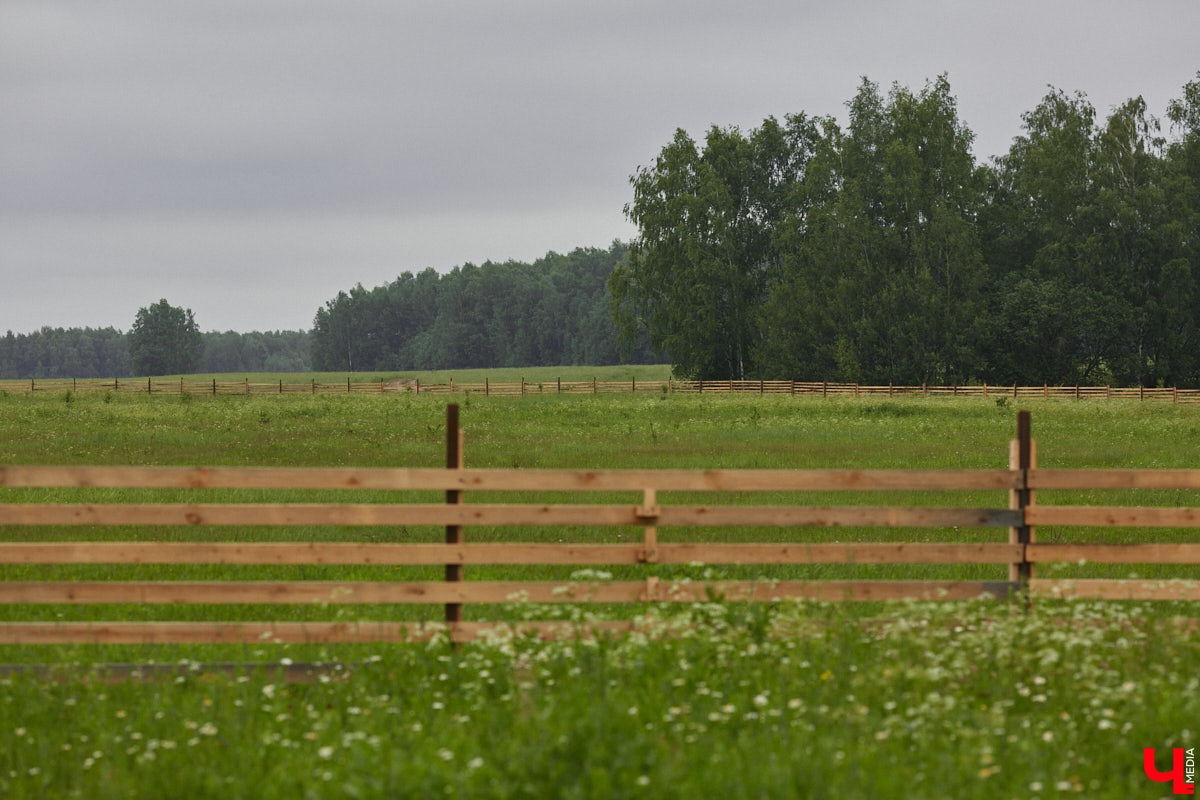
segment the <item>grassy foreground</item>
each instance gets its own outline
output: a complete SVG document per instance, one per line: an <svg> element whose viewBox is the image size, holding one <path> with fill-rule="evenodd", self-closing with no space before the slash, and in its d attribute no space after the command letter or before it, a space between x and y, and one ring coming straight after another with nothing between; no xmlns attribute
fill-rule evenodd
<svg viewBox="0 0 1200 800"><path fill-rule="evenodd" d="M897 611L892 622L869 627L822 606L746 610L699 606L678 621L689 625L673 637L543 643L511 638L452 650L442 643L357 650L352 674L288 686L266 670L231 678L189 672L144 684L91 682L76 676L53 682L21 676L0 679L0 794L13 797L579 797L1030 798L1077 794L1101 798L1163 797L1170 789L1141 775L1142 747L1193 747L1199 682L1194 676L1200 644L1132 607L1075 604L1025 615L965 604L951 610L913 604Z"/></svg>
<svg viewBox="0 0 1200 800"><path fill-rule="evenodd" d="M1195 610L1129 604L1041 603L1029 614L983 603L946 606L903 604L880 610L875 625L844 609L817 604L649 610L648 632L660 615L683 628L674 636L543 643L511 638L452 649L444 643L370 647L249 647L225 655L239 660L278 663L285 659L347 662L349 674L306 685L287 685L266 669L231 678L184 671L178 678L112 685L72 670L53 680L21 674L0 678L0 797L414 797L477 796L516 797L1047 797L1073 793L1112 798L1170 796L1170 786L1150 782L1141 772L1142 747L1159 747L1159 768L1168 764L1167 747L1194 747L1200 710L1200 641L1165 618ZM843 401L802 397L593 396L462 399L469 467L1001 467L1014 429L1014 408L972 400ZM442 462L444 399L408 395L221 398L72 395L0 396L0 463L249 464L436 466ZM1029 402L1042 466L1197 467L1200 409L1121 403ZM125 650L4 651L5 660L108 661L131 657L164 663L219 653L163 647ZM1200 505L1184 493L1060 493L1061 501ZM81 531L25 530L0 536L78 539ZM1182 532L1112 531L1105 535L1181 540ZM68 610L9 608L0 613L13 620ZM37 579L10 569L4 579ZM976 502L1004 502L985 492ZM896 502L936 502L917 495Z"/></svg>

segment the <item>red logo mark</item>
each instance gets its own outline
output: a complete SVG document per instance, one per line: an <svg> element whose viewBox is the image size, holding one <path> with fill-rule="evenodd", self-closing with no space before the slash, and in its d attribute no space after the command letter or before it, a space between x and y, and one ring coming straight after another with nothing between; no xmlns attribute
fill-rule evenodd
<svg viewBox="0 0 1200 800"><path fill-rule="evenodd" d="M1155 748L1144 748L1144 770L1147 777L1156 782L1163 782L1172 781L1173 793L1177 795L1195 795L1195 770L1194 749L1172 748L1172 769L1168 772L1161 772L1155 766Z"/></svg>

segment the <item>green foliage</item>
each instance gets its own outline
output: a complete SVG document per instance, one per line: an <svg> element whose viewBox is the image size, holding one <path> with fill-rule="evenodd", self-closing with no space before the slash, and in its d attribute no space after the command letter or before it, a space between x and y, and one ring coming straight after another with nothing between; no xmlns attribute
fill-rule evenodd
<svg viewBox="0 0 1200 800"><path fill-rule="evenodd" d="M10 330L0 341L0 379L125 377L130 375L128 347L125 334L111 327L102 329L84 328L67 329L43 327L40 331L28 334L15 334Z"/></svg>
<svg viewBox="0 0 1200 800"><path fill-rule="evenodd" d="M749 134L712 127L702 147L680 130L652 166L633 174L634 199L625 212L639 228L629 259L610 279L615 314L625 335L643 332L666 351L680 376L794 378L911 384L1002 383L1200 385L1200 75L1167 108L1175 139L1167 139L1139 96L1115 108L1101 124L1086 96L1053 90L1023 118L1023 130L1007 153L986 166L977 165L947 79L943 75L917 92L895 84L886 97L867 79L851 102L845 131L833 119L790 116L782 127L771 117Z"/></svg>
<svg viewBox="0 0 1200 800"><path fill-rule="evenodd" d="M359 285L329 301L315 315L311 344L313 369L353 371L449 369L574 364L607 365L620 361L605 282L617 263L626 257L626 246L615 242L608 250L578 249L566 255L551 253L532 264L517 262L466 264L440 276L430 268L416 275L406 272L390 284L368 290ZM646 347L636 347L627 356L636 362L657 361Z"/></svg>
<svg viewBox="0 0 1200 800"><path fill-rule="evenodd" d="M814 135L814 125L802 115L788 118L784 126L772 118L746 136L736 129L710 128L703 150L681 129L659 155L653 167L640 169L631 179L635 196L625 213L640 229L627 263L617 267L609 281L614 313L628 342L644 331L654 346L669 352L676 375L687 378L745 378L759 373L755 358L761 303L778 269L778 258L770 242L786 206L785 198L797 177L796 170Z"/></svg>
<svg viewBox="0 0 1200 800"><path fill-rule="evenodd" d="M195 372L201 362L202 338L191 310L172 306L163 298L157 303L139 309L128 336L130 364L134 375L150 375L185 374Z"/></svg>
<svg viewBox="0 0 1200 800"><path fill-rule="evenodd" d="M99 329L83 328L62 329L45 327L35 333L15 335L11 332L0 339L0 379L85 378L122 378L131 376L127 334L112 328ZM282 331L239 333L231 331L221 332L201 333L203 357L199 368L209 372L300 372L309 370L309 333L302 331Z"/></svg>
<svg viewBox="0 0 1200 800"><path fill-rule="evenodd" d="M210 373L233 373L272 372L291 373L308 371L310 367L310 335L303 331L279 331L240 333L232 331L214 332L202 333L203 349L201 370Z"/></svg>
<svg viewBox="0 0 1200 800"><path fill-rule="evenodd" d="M967 380L976 366L976 320L983 301L984 267L974 220L984 196L970 153L971 133L960 123L948 83L943 76L917 94L895 85L886 99L866 80L850 104L850 128L844 132L827 119L809 167L791 195L795 206L779 229L775 244L783 263L785 279L767 299L761 351L765 372L773 375L798 374L848 381L950 384Z"/></svg>

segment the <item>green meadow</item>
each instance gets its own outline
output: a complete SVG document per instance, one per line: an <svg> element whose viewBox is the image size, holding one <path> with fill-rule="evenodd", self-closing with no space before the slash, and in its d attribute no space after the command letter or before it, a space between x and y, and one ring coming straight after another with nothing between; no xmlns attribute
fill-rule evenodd
<svg viewBox="0 0 1200 800"><path fill-rule="evenodd" d="M344 384L348 379L355 384L414 380L426 384L446 383L451 380L457 383L483 383L485 379L495 382L518 382L523 379L534 384L541 383L548 386L559 380L564 382L605 381L667 381L671 372L670 365L612 365L608 366L570 366L473 369L350 372L248 373L206 373L182 375L167 375L154 378L154 382L178 381L181 377L190 384L215 380L219 383L233 382L302 384L314 381L319 384ZM30 380L0 379L0 391L21 392L29 388ZM70 384L70 379L40 379L34 382L35 386ZM145 385L146 377L120 378L121 385ZM83 386L112 380L88 379L78 382Z"/></svg>
<svg viewBox="0 0 1200 800"><path fill-rule="evenodd" d="M0 679L0 796L162 797L672 797L676 796L923 797L1162 797L1171 791L1141 774L1142 747L1194 747L1200 704L1197 637L1167 620L1196 615L1189 605L1114 603L1004 603L898 604L848 608L816 603L745 605L714 602L689 608L467 607L469 620L645 614L648 632L679 626L672 634L543 643L512 636L454 648L443 642L380 646L0 647L0 661L64 665L56 677L18 671ZM1200 408L1146 403L904 398L894 400L664 394L487 397L459 395L468 467L523 468L1005 468L1017 407L1032 410L1040 467L1196 467L1200 448ZM0 464L286 465L431 467L444 465L445 397L407 394L220 397L61 392L0 394ZM221 606L9 606L0 619L438 619L440 608L416 606ZM436 579L439 569L114 566L0 567L2 580L294 578L339 580ZM25 528L0 531L7 540L157 539L437 541L441 531L429 529L129 529ZM654 567L663 578L1004 578L1004 566L836 565L781 567ZM867 540L1004 541L1004 530L662 529L659 540L772 541ZM735 494L729 502L1006 506L1004 492L812 493ZM466 529L467 540L617 541L640 536L638 529ZM184 492L0 489L0 502L178 500ZM1042 492L1038 502L1200 506L1195 492ZM1197 541L1194 531L1042 529L1039 541ZM1071 564L1041 574L1096 577L1200 577L1193 567ZM88 665L107 662L180 663L177 677L109 684L90 674ZM287 684L269 666L287 660L343 664L322 682ZM524 567L469 568L467 578L570 580L572 569ZM345 493L211 492L185 496L232 501L348 499ZM245 673L228 676L190 668L214 660L251 663ZM355 501L433 500L434 494L360 492ZM660 503L704 503L704 494L662 493ZM485 373L491 380L551 380L558 375ZM651 574L640 566L608 570L618 580ZM638 501L633 495L605 494L571 501ZM529 503L542 495L512 493L503 497ZM483 380L457 371L454 381Z"/></svg>

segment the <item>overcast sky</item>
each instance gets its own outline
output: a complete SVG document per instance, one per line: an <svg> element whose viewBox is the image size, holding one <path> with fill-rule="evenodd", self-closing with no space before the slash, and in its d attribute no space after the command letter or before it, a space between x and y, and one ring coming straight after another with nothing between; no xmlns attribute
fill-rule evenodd
<svg viewBox="0 0 1200 800"><path fill-rule="evenodd" d="M710 125L756 127L764 118L802 111L841 118L862 77L915 89L946 71L981 159L1004 151L1049 85L1087 94L1101 115L1139 93L1158 117L1200 68L1200 4L1194 0L1012 0L1005 2L739 0L732 2L514 0L459 2L452 0L0 0L0 332L52 326L130 326L137 309L161 298L192 309L202 330L308 329L317 308L343 288L384 284L405 271L539 256L633 237L621 208L630 200L629 175L652 160L680 126L699 138Z"/></svg>

